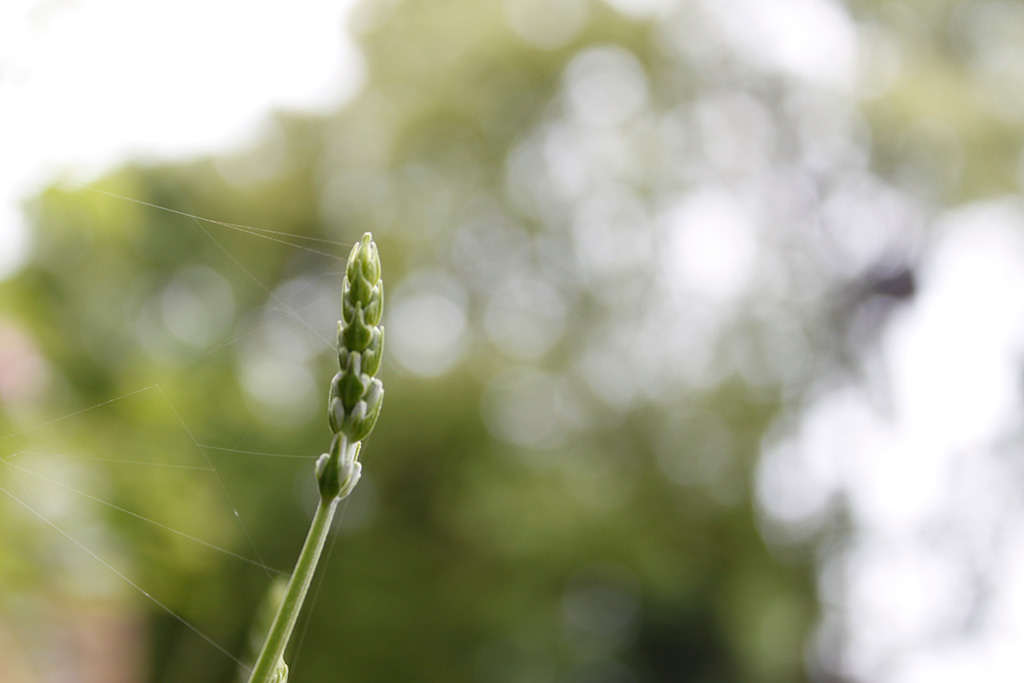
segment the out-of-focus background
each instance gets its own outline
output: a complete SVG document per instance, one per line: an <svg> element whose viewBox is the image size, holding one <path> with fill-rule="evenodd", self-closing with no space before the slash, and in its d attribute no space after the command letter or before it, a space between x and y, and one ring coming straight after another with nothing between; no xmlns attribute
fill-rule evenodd
<svg viewBox="0 0 1024 683"><path fill-rule="evenodd" d="M842 681L861 682L1021 681L1024 668L1024 557L1021 364L1024 347L1024 89L1024 5L1006 0L402 0L136 3L125 0L15 0L0 7L0 664L4 683L235 682L260 632L260 605L273 579L292 567L313 507L312 458L328 446L325 406L343 262L349 245L369 229L380 243L386 286L385 409L364 451L365 478L342 511L290 657L293 681L696 682Z"/></svg>

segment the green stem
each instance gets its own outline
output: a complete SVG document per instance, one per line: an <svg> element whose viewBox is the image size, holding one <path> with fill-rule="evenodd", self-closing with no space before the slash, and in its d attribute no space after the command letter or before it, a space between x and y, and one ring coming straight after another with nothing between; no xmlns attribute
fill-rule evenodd
<svg viewBox="0 0 1024 683"><path fill-rule="evenodd" d="M277 664L282 658L305 598L330 528L339 498L328 501L320 500L305 541L281 603L249 679L249 683L268 683L272 681Z"/></svg>

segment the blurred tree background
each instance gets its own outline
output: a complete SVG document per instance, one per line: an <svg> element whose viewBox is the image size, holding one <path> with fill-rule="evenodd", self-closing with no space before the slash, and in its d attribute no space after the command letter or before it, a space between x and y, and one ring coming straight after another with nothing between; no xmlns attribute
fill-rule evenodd
<svg viewBox="0 0 1024 683"><path fill-rule="evenodd" d="M188 625L240 658L272 573L181 534L281 570L290 570L312 512L312 458L327 447L325 404L345 246L370 229L381 247L386 291L385 408L364 453L365 477L343 513L292 662L294 681L750 681L841 680L810 642L817 619L815 546L842 536L842 506L809 528L781 523L761 509L755 491L761 446L779 424L837 378L849 374L891 310L915 294L914 259L932 215L948 204L1016 189L1023 101L1007 84L1024 17L1015 3L911 2L592 2L588 0L364 0L352 20L366 59L366 86L341 112L327 116L280 115L245 152L178 165L127 165L83 189L55 188L31 204L33 250L25 268L0 286L5 348L37 361L19 382L9 378L0 412L5 457L0 574L5 611L20 636L78 615L137 614L144 681L234 681L238 666ZM148 601L89 553L103 558L175 614ZM236 225L199 221L104 193ZM39 511L73 541L10 496Z"/></svg>

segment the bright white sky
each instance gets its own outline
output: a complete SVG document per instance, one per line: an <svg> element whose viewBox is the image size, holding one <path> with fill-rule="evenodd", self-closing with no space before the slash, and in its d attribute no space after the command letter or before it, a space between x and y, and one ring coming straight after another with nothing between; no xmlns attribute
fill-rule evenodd
<svg viewBox="0 0 1024 683"><path fill-rule="evenodd" d="M835 500L845 500L851 531L843 543L822 550L820 588L825 610L824 635L842 634L846 657L842 668L859 679L886 683L1007 682L1024 680L1024 560L1019 477L1012 474L1018 463L1021 404L1020 365L1024 332L1024 205L1014 200L998 200L950 211L934 225L932 242L918 270L922 290L896 314L856 378L824 392L806 406L793 429L778 443L770 443L761 461L761 499L770 516L798 527L826 519Z"/></svg>
<svg viewBox="0 0 1024 683"><path fill-rule="evenodd" d="M360 57L345 33L345 20L355 0L291 0L287 3L264 3L241 0L184 0L140 3L133 0L3 0L0 9L0 278L18 264L27 244L18 203L58 177L83 180L127 158L178 159L239 146L255 136L273 109L322 110L335 108L357 89L362 76Z"/></svg>

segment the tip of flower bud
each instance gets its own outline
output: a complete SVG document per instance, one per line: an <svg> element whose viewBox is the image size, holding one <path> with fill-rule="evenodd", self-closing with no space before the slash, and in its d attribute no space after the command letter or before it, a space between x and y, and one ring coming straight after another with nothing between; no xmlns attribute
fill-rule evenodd
<svg viewBox="0 0 1024 683"><path fill-rule="evenodd" d="M353 246L348 257L347 268L348 280L353 281L360 277L368 281L371 286L380 279L381 269L378 250L370 232L366 232L358 243Z"/></svg>
<svg viewBox="0 0 1024 683"><path fill-rule="evenodd" d="M380 273L381 267L377 247L370 232L366 232L362 237L358 247L363 274L370 283L376 283L380 278Z"/></svg>

